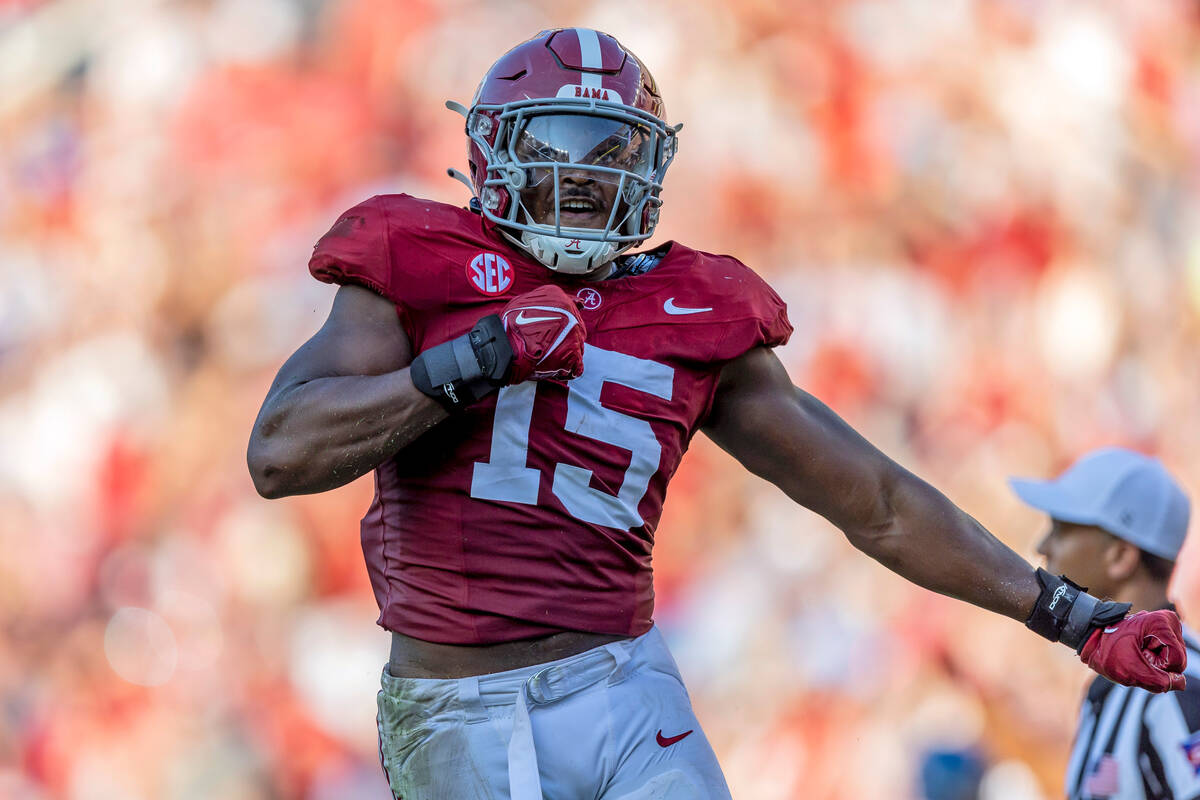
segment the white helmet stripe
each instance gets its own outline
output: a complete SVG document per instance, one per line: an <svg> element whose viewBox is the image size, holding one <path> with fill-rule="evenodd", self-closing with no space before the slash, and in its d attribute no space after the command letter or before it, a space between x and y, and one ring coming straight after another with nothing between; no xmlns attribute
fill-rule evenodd
<svg viewBox="0 0 1200 800"><path fill-rule="evenodd" d="M582 67L589 69L599 69L603 67L602 52L598 35L595 30L583 28L574 29L579 41ZM602 77L599 73L591 72L582 72L581 77L581 86L598 89L602 87Z"/></svg>

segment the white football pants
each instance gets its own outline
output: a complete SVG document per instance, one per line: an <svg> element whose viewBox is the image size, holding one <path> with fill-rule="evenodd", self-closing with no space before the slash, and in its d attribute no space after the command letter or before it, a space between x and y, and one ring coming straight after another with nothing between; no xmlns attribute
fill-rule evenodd
<svg viewBox="0 0 1200 800"><path fill-rule="evenodd" d="M608 644L562 660L509 671L459 679L401 679L384 670L378 699L381 760L394 796L401 800L730 800L730 794L713 752L697 720L675 663L656 628L635 639Z"/></svg>

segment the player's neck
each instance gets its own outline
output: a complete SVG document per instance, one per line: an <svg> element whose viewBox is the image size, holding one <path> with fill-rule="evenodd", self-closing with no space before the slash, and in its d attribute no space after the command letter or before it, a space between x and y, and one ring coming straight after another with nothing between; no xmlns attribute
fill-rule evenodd
<svg viewBox="0 0 1200 800"><path fill-rule="evenodd" d="M589 273L584 274L579 277L586 281L601 281L607 279L613 272L615 268L615 261L610 261L603 266Z"/></svg>

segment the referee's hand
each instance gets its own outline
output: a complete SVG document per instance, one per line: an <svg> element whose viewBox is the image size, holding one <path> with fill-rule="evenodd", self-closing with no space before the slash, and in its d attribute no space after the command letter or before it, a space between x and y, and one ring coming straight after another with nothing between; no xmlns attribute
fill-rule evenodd
<svg viewBox="0 0 1200 800"><path fill-rule="evenodd" d="M1081 660L1101 675L1117 683L1138 687L1153 692L1164 692L1186 688L1186 680L1183 674L1187 658L1182 636L1181 623L1175 612L1168 610L1140 611L1116 623L1096 629L1087 640L1080 652Z"/></svg>

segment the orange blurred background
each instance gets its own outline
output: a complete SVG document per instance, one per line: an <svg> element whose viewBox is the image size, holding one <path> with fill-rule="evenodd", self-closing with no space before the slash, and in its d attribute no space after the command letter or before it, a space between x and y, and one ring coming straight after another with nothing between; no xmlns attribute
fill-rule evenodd
<svg viewBox="0 0 1200 800"><path fill-rule="evenodd" d="M736 255L766 277L788 301L796 335L780 354L795 379L1030 559L1045 522L1008 492L1008 475L1050 476L1090 447L1117 443L1158 454L1194 497L1200 482L1200 11L1185 0L839 0L831 2L572 0L0 0L0 797L39 800L344 799L387 797L376 754L374 695L387 650L358 548L357 523L373 492L369 477L329 494L267 502L254 493L243 459L250 426L276 368L324 319L334 291L306 274L309 248L343 209L374 193L400 191L463 204L467 193L444 170L465 165L463 122L442 101L468 101L484 71L505 49L546 27L588 25L614 34L651 67L673 122L685 122L657 238ZM673 485L656 547L658 615L738 800L916 798L931 753L969 753L983 771L982 799L1030 800L1057 796L1086 671L1065 648L1049 645L1014 623L913 587L851 549L836 530L745 472L700 436ZM1195 547L1187 546L1172 589L1186 620L1200 614Z"/></svg>

